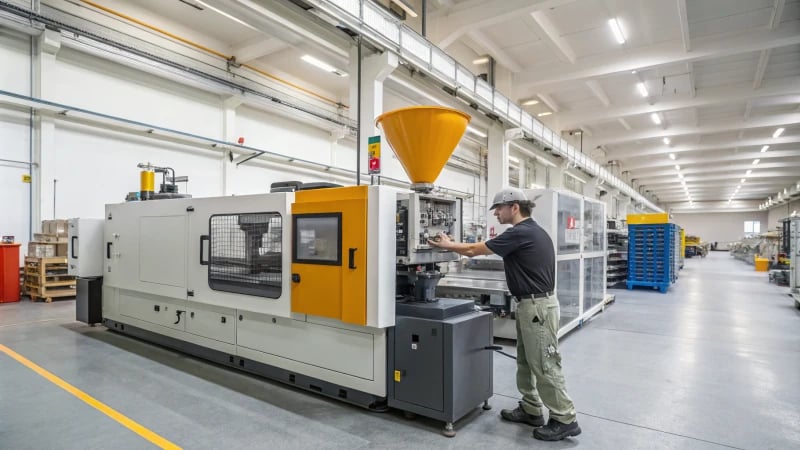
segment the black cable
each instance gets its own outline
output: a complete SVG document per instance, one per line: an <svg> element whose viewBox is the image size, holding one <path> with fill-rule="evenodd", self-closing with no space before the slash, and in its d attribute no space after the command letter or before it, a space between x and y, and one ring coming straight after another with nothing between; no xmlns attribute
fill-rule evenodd
<svg viewBox="0 0 800 450"><path fill-rule="evenodd" d="M492 350L496 352L512 359L517 360L517 357L514 355L512 355L503 351L501 346L497 346L493 345L491 346L487 346L483 348L486 350Z"/></svg>

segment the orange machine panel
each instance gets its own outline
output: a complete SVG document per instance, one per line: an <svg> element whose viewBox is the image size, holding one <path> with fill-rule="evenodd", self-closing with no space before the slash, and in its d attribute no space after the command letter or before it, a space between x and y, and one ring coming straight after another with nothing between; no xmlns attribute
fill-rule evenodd
<svg viewBox="0 0 800 450"><path fill-rule="evenodd" d="M331 318L358 325L366 325L367 237L367 225L368 185L347 187L318 189L296 192L292 212L293 261L292 266L292 312Z"/></svg>

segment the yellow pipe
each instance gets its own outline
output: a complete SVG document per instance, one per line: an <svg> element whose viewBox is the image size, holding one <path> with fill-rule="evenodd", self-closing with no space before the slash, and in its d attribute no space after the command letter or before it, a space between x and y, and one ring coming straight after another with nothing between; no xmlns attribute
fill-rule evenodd
<svg viewBox="0 0 800 450"><path fill-rule="evenodd" d="M233 57L204 46L184 38L125 14L93 2L88 0L80 0L81 2L108 13L124 19L159 33L183 43L214 55L224 59L229 62ZM257 68L248 64L242 64L242 66L283 84L332 104L338 107L349 108L348 106L307 89Z"/></svg>

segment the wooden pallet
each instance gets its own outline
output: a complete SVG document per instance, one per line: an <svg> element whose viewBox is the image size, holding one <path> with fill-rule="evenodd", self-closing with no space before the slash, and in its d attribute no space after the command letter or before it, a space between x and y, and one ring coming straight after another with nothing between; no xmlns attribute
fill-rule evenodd
<svg viewBox="0 0 800 450"><path fill-rule="evenodd" d="M24 273L25 278L24 283L25 290L33 302L42 299L48 303L52 302L52 298L74 297L76 294L76 282L75 277L67 274L67 261L65 257L54 257L46 258L26 257Z"/></svg>

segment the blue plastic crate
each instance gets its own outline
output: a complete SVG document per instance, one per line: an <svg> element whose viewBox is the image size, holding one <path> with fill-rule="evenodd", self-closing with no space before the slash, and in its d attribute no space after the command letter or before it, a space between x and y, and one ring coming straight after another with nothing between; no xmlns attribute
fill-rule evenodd
<svg viewBox="0 0 800 450"><path fill-rule="evenodd" d="M635 286L644 286L655 287L664 292L674 282L677 277L676 243L679 236L677 226L673 224L647 224L645 225L629 225L628 270L627 283L630 290Z"/></svg>

